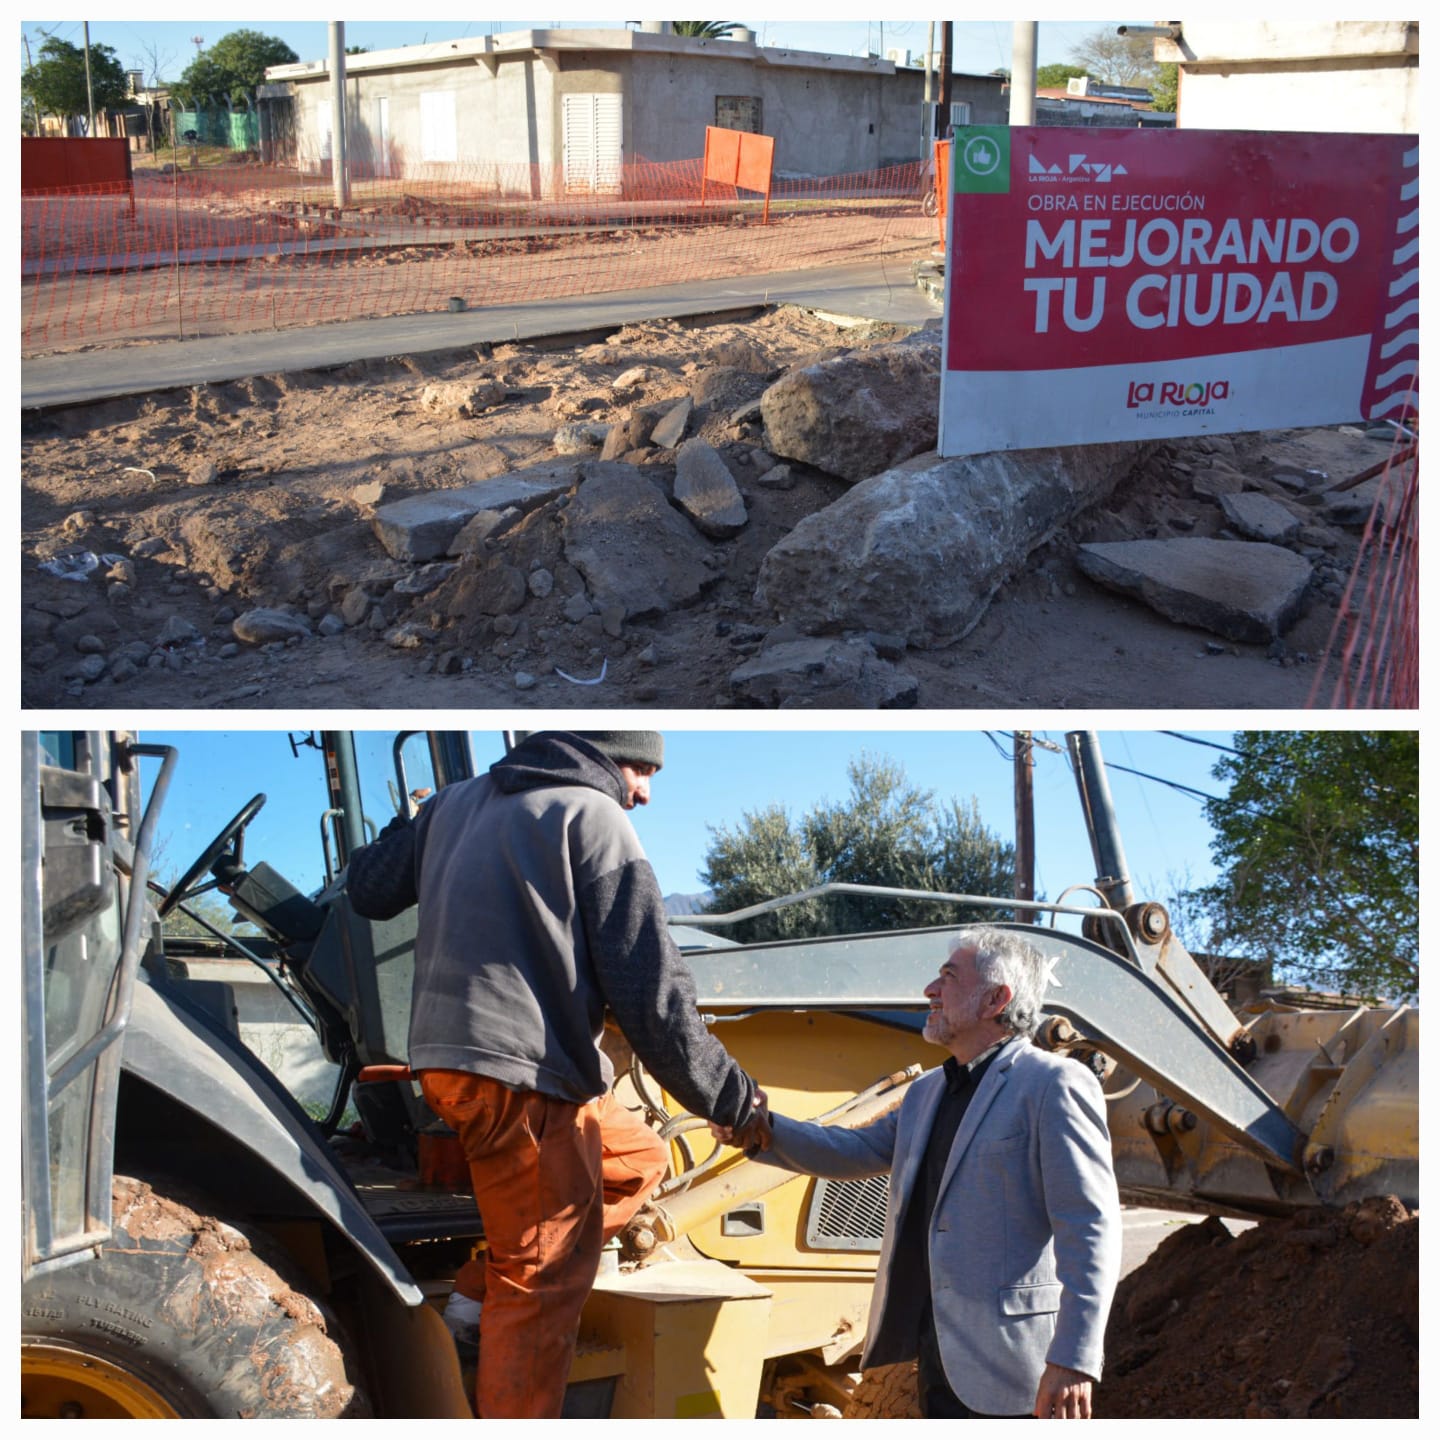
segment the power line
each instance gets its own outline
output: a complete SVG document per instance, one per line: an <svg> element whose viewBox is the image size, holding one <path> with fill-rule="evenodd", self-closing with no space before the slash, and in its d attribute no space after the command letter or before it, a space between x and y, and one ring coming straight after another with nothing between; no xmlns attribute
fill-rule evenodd
<svg viewBox="0 0 1440 1440"><path fill-rule="evenodd" d="M1120 771L1164 785L1179 792L1201 800L1224 803L1225 797L1217 796L1193 788L1180 783L1133 769L1108 760L1104 762L1108 770Z"/></svg>
<svg viewBox="0 0 1440 1440"><path fill-rule="evenodd" d="M1176 731L1162 730L1158 733L1196 745L1202 746L1238 756L1243 753L1232 746L1220 744Z"/></svg>

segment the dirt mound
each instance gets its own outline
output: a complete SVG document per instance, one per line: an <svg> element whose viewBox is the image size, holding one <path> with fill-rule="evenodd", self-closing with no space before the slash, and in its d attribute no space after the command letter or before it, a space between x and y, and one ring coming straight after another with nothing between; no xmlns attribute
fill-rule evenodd
<svg viewBox="0 0 1440 1440"><path fill-rule="evenodd" d="M1295 1417L1394 1418L1418 1416L1418 1215L1391 1196L1365 1200L1339 1211L1268 1220L1234 1237L1218 1218L1180 1228L1119 1286L1107 1336L1107 1373L1096 1391L1097 1415L1112 1418L1272 1418Z"/></svg>

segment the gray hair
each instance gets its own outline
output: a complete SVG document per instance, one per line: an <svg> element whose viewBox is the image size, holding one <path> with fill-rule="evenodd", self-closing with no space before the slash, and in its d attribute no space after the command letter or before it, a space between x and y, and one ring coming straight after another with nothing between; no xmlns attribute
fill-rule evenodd
<svg viewBox="0 0 1440 1440"><path fill-rule="evenodd" d="M1012 1035L1033 1036L1041 1020L1049 974L1049 963L1038 949L1013 931L982 925L966 931L953 948L972 951L976 972L982 985L989 987L1004 985L1011 990L1011 999L997 1018Z"/></svg>

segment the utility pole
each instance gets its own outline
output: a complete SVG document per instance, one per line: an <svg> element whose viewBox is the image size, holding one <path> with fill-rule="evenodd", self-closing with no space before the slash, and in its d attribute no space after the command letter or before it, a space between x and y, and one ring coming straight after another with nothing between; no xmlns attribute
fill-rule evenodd
<svg viewBox="0 0 1440 1440"><path fill-rule="evenodd" d="M1030 126L1034 124L1036 79L1036 62L1038 21L1017 21L1013 23L1012 44L1011 92L1009 122L1011 126Z"/></svg>
<svg viewBox="0 0 1440 1440"><path fill-rule="evenodd" d="M1014 734L1015 859L1014 899L1030 901L1034 899L1035 834L1034 827L1033 777L1034 768L1032 732L1018 729ZM1016 919L1027 923L1034 919L1034 911L1016 915Z"/></svg>
<svg viewBox="0 0 1440 1440"><path fill-rule="evenodd" d="M87 96L87 137L93 137L95 125L93 94L91 77L89 32L88 21L83 22L84 60Z"/></svg>
<svg viewBox="0 0 1440 1440"><path fill-rule="evenodd" d="M349 201L349 182L346 147L344 22L329 22L329 63L331 82L332 137L332 175L334 200L337 209L344 209Z"/></svg>
<svg viewBox="0 0 1440 1440"><path fill-rule="evenodd" d="M30 97L34 116L34 134L37 138L41 136L40 113L37 99L33 95ZM33 62L28 35L22 30L22 40L24 45L26 57L26 67L28 71L33 69Z"/></svg>
<svg viewBox="0 0 1440 1440"><path fill-rule="evenodd" d="M934 80L935 60L934 37L935 26L932 20L928 25L925 58L924 115L923 151L927 156L931 153L929 147L934 138L935 121L934 116Z"/></svg>
<svg viewBox="0 0 1440 1440"><path fill-rule="evenodd" d="M951 120L952 71L953 67L953 21L943 21L941 29L941 43L939 89L940 122L938 138L947 138Z"/></svg>

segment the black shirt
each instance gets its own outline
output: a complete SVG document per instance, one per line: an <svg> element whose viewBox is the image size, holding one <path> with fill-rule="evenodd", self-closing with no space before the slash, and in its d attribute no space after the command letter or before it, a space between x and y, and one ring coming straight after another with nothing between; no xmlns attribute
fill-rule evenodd
<svg viewBox="0 0 1440 1440"><path fill-rule="evenodd" d="M1005 1037L964 1066L952 1056L944 1064L945 1090L934 1118L919 1176L898 1236L890 1273L898 1277L913 1276L911 1283L921 1288L923 1299L917 1341L919 1364L919 1390L922 1398L933 1385L946 1385L935 1332L928 1241L932 1216L955 1137L969 1105L993 1059L1010 1037Z"/></svg>

